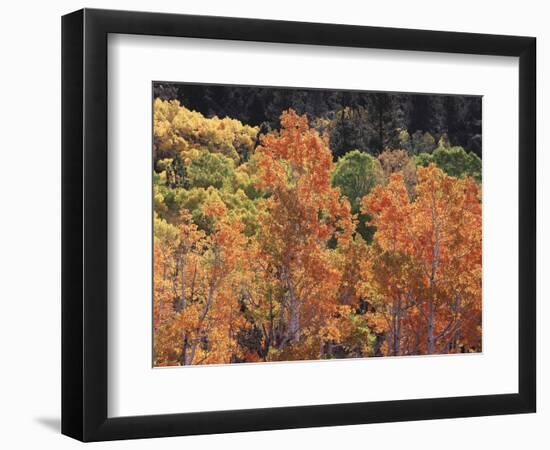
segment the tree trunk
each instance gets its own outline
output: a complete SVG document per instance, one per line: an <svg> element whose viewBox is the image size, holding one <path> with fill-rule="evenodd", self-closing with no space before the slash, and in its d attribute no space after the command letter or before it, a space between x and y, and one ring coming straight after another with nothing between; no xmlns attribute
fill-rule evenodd
<svg viewBox="0 0 550 450"><path fill-rule="evenodd" d="M440 240L439 225L435 223L435 240L433 248L433 252L432 263L429 286L428 318L428 333L427 354L433 354L435 345L434 332L434 318L435 312L434 297L434 293L436 282L436 274L439 262L439 250ZM435 210L433 213L433 220L436 222L435 214Z"/></svg>
<svg viewBox="0 0 550 450"><path fill-rule="evenodd" d="M186 300L185 289L186 285L185 272L185 262L186 261L182 260L181 267L181 310L185 309L186 305Z"/></svg>
<svg viewBox="0 0 550 450"><path fill-rule="evenodd" d="M401 299L399 295L397 299L396 314L396 319L394 337L395 337L394 350L394 355L399 356L401 352L400 350L401 348Z"/></svg>
<svg viewBox="0 0 550 450"><path fill-rule="evenodd" d="M428 354L432 354L434 350L434 337L433 332L434 324L433 325L434 320L433 301L431 298L429 303L428 322L428 335L427 352Z"/></svg>
<svg viewBox="0 0 550 450"><path fill-rule="evenodd" d="M288 333L290 342L297 342L300 337L300 316L299 299L295 295L291 283L289 283L289 324Z"/></svg>
<svg viewBox="0 0 550 450"><path fill-rule="evenodd" d="M187 365L187 350L188 346L186 333L184 331L182 334L182 346L181 365L183 366Z"/></svg>

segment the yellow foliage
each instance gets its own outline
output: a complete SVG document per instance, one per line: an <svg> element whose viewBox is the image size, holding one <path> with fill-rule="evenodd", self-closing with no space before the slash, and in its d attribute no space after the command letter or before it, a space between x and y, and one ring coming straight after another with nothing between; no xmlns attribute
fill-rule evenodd
<svg viewBox="0 0 550 450"><path fill-rule="evenodd" d="M183 161L187 164L202 151L208 151L222 154L237 162L248 159L254 148L259 128L243 125L240 121L226 117L222 119L217 117L207 118L197 111L191 111L183 106L176 100L162 100L158 98L154 102L154 121L153 125L154 139L154 151L163 157L171 157L179 153Z"/></svg>

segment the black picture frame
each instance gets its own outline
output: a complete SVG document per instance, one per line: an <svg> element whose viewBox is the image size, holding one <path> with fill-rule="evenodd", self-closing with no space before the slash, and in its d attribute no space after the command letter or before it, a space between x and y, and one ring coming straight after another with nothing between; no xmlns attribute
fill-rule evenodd
<svg viewBox="0 0 550 450"><path fill-rule="evenodd" d="M62 17L62 433L83 441L91 441L341 425L535 412L536 406L536 54L536 38L478 34L232 18L84 9ZM108 418L107 413L108 388L107 365L107 197L107 38L110 33L353 47L519 57L519 292L519 392L508 394L306 406Z"/></svg>

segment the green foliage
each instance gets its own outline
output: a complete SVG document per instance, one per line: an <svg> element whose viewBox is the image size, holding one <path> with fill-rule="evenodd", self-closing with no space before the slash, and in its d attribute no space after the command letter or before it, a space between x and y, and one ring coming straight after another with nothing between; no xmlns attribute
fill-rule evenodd
<svg viewBox="0 0 550 450"><path fill-rule="evenodd" d="M341 193L349 199L352 209L354 213L358 211L361 198L369 193L371 189L383 180L383 172L380 164L378 160L369 154L360 152L359 150L354 150L347 153L339 159L333 171L331 181L333 186L340 188Z"/></svg>
<svg viewBox="0 0 550 450"><path fill-rule="evenodd" d="M426 167L431 163L434 162L431 153L423 152L414 157L417 166Z"/></svg>
<svg viewBox="0 0 550 450"><path fill-rule="evenodd" d="M204 151L197 157L193 159L187 170L187 173L190 187L200 187L207 188L212 186L219 189L232 183L234 177L235 177L233 161L221 154L216 154Z"/></svg>
<svg viewBox="0 0 550 450"><path fill-rule="evenodd" d="M373 187L383 182L384 178L384 174L380 162L375 158L369 154L360 152L356 149L347 153L339 159L332 173L331 184L335 187L339 187L341 192L350 202L353 214L358 214L358 220L357 231L367 242L371 241L375 230L374 227L368 225L368 216L360 213L360 202L363 197L368 194Z"/></svg>
<svg viewBox="0 0 550 450"><path fill-rule="evenodd" d="M415 157L417 166L421 166L425 167L432 163L434 163L445 172L452 177L462 178L469 176L473 178L480 184L482 177L482 161L474 152L467 152L461 147L449 147L441 146L434 150L432 154L422 153Z"/></svg>
<svg viewBox="0 0 550 450"><path fill-rule="evenodd" d="M374 353L374 349L376 342L376 336L369 325L367 318L362 314L356 311L352 311L350 314L350 320L353 325L352 328L352 332L344 344L344 347L348 354L358 357L370 356Z"/></svg>
<svg viewBox="0 0 550 450"><path fill-rule="evenodd" d="M183 209L191 211L192 218L198 227L208 233L212 232L215 221L212 217L205 213L205 208L210 205L221 202L226 206L229 215L238 217L244 225L246 235L251 235L255 232L258 222L257 200L249 198L243 189L239 188L233 190L229 184L224 190L211 185L207 187L177 188L173 189L161 184L162 176L156 175L153 195L154 209L160 218L171 223L176 222L180 212Z"/></svg>
<svg viewBox="0 0 550 450"><path fill-rule="evenodd" d="M244 192L249 199L256 200L264 196L264 193L260 190L256 188L254 176L257 172L256 158L253 156L250 160L240 165L235 171L235 176L233 180L233 191L236 191L240 189Z"/></svg>

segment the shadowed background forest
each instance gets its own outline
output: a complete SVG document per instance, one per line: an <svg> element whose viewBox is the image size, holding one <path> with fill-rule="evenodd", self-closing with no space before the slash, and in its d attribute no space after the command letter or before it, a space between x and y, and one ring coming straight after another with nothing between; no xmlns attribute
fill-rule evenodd
<svg viewBox="0 0 550 450"><path fill-rule="evenodd" d="M178 100L189 109L200 112L207 117L231 117L249 125L260 127L261 133L279 128L279 120L281 112L290 108L327 128L330 122L330 146L335 159L351 149L358 149L377 155L387 148L402 148L415 154L436 149L438 140L443 136L455 146L460 146L482 157L481 126L481 98L476 96L410 94L373 92L291 89L162 83L154 83L154 97L166 100Z"/></svg>
<svg viewBox="0 0 550 450"><path fill-rule="evenodd" d="M203 85L157 82L153 86L154 279L154 362L156 366L476 352L481 351L481 97L463 96Z"/></svg>

